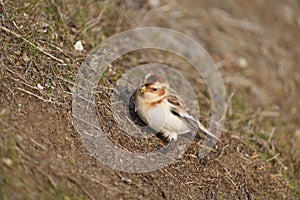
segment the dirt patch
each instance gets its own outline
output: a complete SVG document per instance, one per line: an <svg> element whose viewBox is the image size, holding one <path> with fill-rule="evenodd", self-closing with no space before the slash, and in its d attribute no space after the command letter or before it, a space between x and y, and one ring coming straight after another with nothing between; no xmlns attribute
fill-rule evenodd
<svg viewBox="0 0 300 200"><path fill-rule="evenodd" d="M200 1L196 3L191 1L185 4L162 2L158 8L148 2L130 1L126 4L118 2L105 3L92 1L49 1L39 2L1 1L1 20L0 75L0 195L2 199L164 199L292 199L299 198L299 153L298 138L299 120L298 115L299 107L297 87L300 83L296 64L299 63L297 39L293 42L289 38L295 38L299 32L299 5L292 1L280 4L274 2L271 9L264 3L255 3L244 6L233 1L221 5L213 1L208 4ZM138 174L115 171L97 161L85 148L72 123L71 96L74 77L87 53L100 42L113 34L137 25L163 25L192 35L205 46L221 68L228 91L235 93L228 111L224 133L212 152L205 158L199 159L197 155L200 145L199 141L195 140L181 159L165 168L149 173ZM125 148L138 151L149 150L165 145L161 140L155 137L141 141L123 135L122 131L111 127L116 125L111 115L109 104L110 90L123 72L140 63L149 62L157 59L165 61L174 59L160 56L155 52L133 53L118 60L106 74L98 88L105 85L107 89L101 90L103 95L98 101L99 122L105 122L104 128L113 142ZM199 103L202 110L207 113L210 102L204 87L201 93L197 94L200 99L207 99ZM85 50L81 52L75 51L73 44L82 39ZM281 34L280 28L286 28L285 34ZM176 66L180 67L182 61L178 60ZM269 135L276 126L274 136ZM272 8L277 9L283 13L278 14ZM203 28L197 28L199 20ZM196 12L192 7L199 7ZM243 37L238 36L242 31ZM262 66L276 66L275 68Z"/></svg>

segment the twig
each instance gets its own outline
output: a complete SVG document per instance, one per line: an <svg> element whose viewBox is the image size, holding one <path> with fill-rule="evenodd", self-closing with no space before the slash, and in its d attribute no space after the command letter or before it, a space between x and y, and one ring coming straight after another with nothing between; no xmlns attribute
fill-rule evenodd
<svg viewBox="0 0 300 200"><path fill-rule="evenodd" d="M45 51L39 47L28 40L17 33L5 27L0 25L0 29L2 29L2 30L15 36L16 37L21 39L30 45L37 49L42 53L51 58L61 63L65 64L64 61L56 57Z"/></svg>
<svg viewBox="0 0 300 200"><path fill-rule="evenodd" d="M5 69L14 75L16 75L16 76L24 81L25 84L26 80L27 79L24 79L21 75L16 72L12 70L7 67L5 67ZM9 78L13 79L13 78L9 76ZM28 84L27 82L26 84Z"/></svg>
<svg viewBox="0 0 300 200"><path fill-rule="evenodd" d="M222 168L225 172L227 175L227 177L229 180L233 185L237 190L238 188L236 184L233 180L232 177L226 168L222 167L224 166L222 165L221 164L218 160L217 162Z"/></svg>
<svg viewBox="0 0 300 200"><path fill-rule="evenodd" d="M176 177L167 170L168 169L162 168L162 171L164 171L172 177L174 178Z"/></svg>
<svg viewBox="0 0 300 200"><path fill-rule="evenodd" d="M105 10L106 10L107 4L106 2L103 8L95 21L94 19L94 22L93 22L85 28L83 32L85 32L89 29L96 25L98 23L99 23L102 17Z"/></svg>
<svg viewBox="0 0 300 200"><path fill-rule="evenodd" d="M200 144L197 144L201 147L207 149L210 151L214 152L214 153L218 152L216 150L210 147Z"/></svg>
<svg viewBox="0 0 300 200"><path fill-rule="evenodd" d="M248 189L247 185L245 185L244 188L244 190L247 196L247 200L252 200L251 195Z"/></svg>
<svg viewBox="0 0 300 200"><path fill-rule="evenodd" d="M227 148L231 145L229 144L228 144L224 146L221 151L218 155L214 160L216 160L220 158L224 152L226 148Z"/></svg>
<svg viewBox="0 0 300 200"><path fill-rule="evenodd" d="M6 8L4 3L3 0L0 0L0 2L3 8L3 12L6 16L7 15Z"/></svg>
<svg viewBox="0 0 300 200"><path fill-rule="evenodd" d="M8 89L10 93L14 96L14 94L10 87L4 82L3 81L3 85Z"/></svg>
<svg viewBox="0 0 300 200"><path fill-rule="evenodd" d="M234 94L232 91L231 93L228 99L227 98L226 109L224 115L224 117L226 117L226 113L229 112L229 115L232 115L232 108L231 110L232 106L232 99L234 95ZM227 110L231 109L230 110L230 111Z"/></svg>
<svg viewBox="0 0 300 200"><path fill-rule="evenodd" d="M55 190L56 188L57 190L57 185L50 175L43 171L40 167L36 166L34 167L42 174L46 177L47 177L47 178Z"/></svg>
<svg viewBox="0 0 300 200"><path fill-rule="evenodd" d="M244 156L240 153L239 152L234 154L236 154L236 155L245 160L251 163L252 163L252 161Z"/></svg>
<svg viewBox="0 0 300 200"><path fill-rule="evenodd" d="M260 114L260 116L265 117L279 117L280 115L280 113L276 111L262 111Z"/></svg>
<svg viewBox="0 0 300 200"><path fill-rule="evenodd" d="M273 136L276 129L276 127L273 127L269 137L268 142L269 144L271 142L272 136Z"/></svg>
<svg viewBox="0 0 300 200"><path fill-rule="evenodd" d="M29 84L25 82L24 82L12 77L9 77L10 79L15 81L28 87L35 90L39 91L40 93L49 97L49 100L47 101L51 100L51 96L47 94L47 93L40 89L34 86L32 86ZM64 103L60 103L52 101L51 102L51 103L55 103L61 105ZM15 74L18 76L19 76L17 73ZM23 81L24 79L20 77ZM25 93L28 93L28 91L26 90L27 92ZM21 89L16 88L19 90ZM11 72L13 72L12 70Z"/></svg>
<svg viewBox="0 0 300 200"><path fill-rule="evenodd" d="M231 138L235 139L244 144L244 145L248 145L248 143L246 142L238 136L236 135L231 135Z"/></svg>
<svg viewBox="0 0 300 200"><path fill-rule="evenodd" d="M47 148L45 147L41 144L36 141L32 138L30 138L30 142L31 141L39 147L44 150L47 151Z"/></svg>
<svg viewBox="0 0 300 200"><path fill-rule="evenodd" d="M40 42L44 44L48 44L50 46L54 48L65 55L65 56L69 58L70 60L75 61L75 59L67 54L69 53L69 54L71 53L63 50L59 47L49 42L46 42L42 40L39 40Z"/></svg>
<svg viewBox="0 0 300 200"><path fill-rule="evenodd" d="M21 30L14 20L12 22L15 28L20 32L24 32L25 31Z"/></svg>
<svg viewBox="0 0 300 200"><path fill-rule="evenodd" d="M52 3L56 8L62 22L65 29L66 30L68 30L66 25L64 21L62 13L59 7L54 0L51 1Z"/></svg>
<svg viewBox="0 0 300 200"><path fill-rule="evenodd" d="M223 114L222 113L222 117L218 120L220 121L224 121L226 117L226 115L228 111L229 105L231 106L232 99L234 95L233 91L228 98L225 106L226 107ZM220 131L224 131L224 129L222 130L218 130Z"/></svg>
<svg viewBox="0 0 300 200"><path fill-rule="evenodd" d="M16 82L26 86L30 88L41 92L41 89L38 88L34 86L32 86L29 84L18 79L11 77L9 77L10 79ZM24 80L23 78L22 80Z"/></svg>
<svg viewBox="0 0 300 200"><path fill-rule="evenodd" d="M92 181L99 184L108 189L112 191L118 191L118 189L110 187L96 179L96 178L89 176L86 175L82 177L86 178L84 177L86 177L90 179Z"/></svg>
<svg viewBox="0 0 300 200"><path fill-rule="evenodd" d="M281 153L277 153L277 154L270 158L271 159L269 159L265 161L269 162L277 158L280 154Z"/></svg>
<svg viewBox="0 0 300 200"><path fill-rule="evenodd" d="M56 104L61 105L64 103L60 103L52 101L50 97L49 100L45 99L44 98L37 95L31 92L21 88L17 87L15 88L17 89L24 92L37 98L45 102Z"/></svg>

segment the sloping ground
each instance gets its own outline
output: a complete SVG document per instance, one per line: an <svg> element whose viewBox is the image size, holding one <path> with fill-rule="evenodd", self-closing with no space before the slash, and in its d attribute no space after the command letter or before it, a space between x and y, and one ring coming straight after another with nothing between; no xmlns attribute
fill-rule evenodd
<svg viewBox="0 0 300 200"><path fill-rule="evenodd" d="M299 61L299 42L296 37L299 32L298 15L299 7L295 2L273 3L271 8L263 3L244 5L232 2L220 5L211 1L189 1L185 4L161 2L161 6L153 7L148 3L130 1L126 4L116 2L107 4L96 1L52 1L1 1L1 13L0 80L0 158L0 191L1 199L203 199L294 199L299 198L299 145L299 133L298 100L299 72L296 65ZM194 142L182 158L169 166L154 172L137 174L115 171L103 165L91 156L82 143L72 124L71 95L74 77L82 62L91 49L107 37L134 26L138 25L160 25L188 33L204 44L222 70L228 93L234 92L229 109L224 132L214 151L202 159L198 159L199 142ZM146 149L144 140L124 138L122 130L109 128L116 126L109 108L110 90L103 90L98 105L99 117L112 141L128 149ZM136 64L165 59L154 52L142 52L119 59L107 73L102 83L109 88L113 86L122 73ZM74 50L74 43L82 39L85 50L81 52ZM160 140L154 137L145 144L156 147ZM200 103L202 111L209 106L209 101ZM275 11L282 6L284 10L279 14ZM269 134L275 126L274 137ZM281 34L284 27L285 35Z"/></svg>

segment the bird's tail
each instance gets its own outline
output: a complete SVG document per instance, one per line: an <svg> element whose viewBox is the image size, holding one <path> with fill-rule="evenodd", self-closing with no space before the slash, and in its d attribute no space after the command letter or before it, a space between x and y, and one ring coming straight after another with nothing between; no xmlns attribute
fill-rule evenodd
<svg viewBox="0 0 300 200"><path fill-rule="evenodd" d="M214 140L219 140L219 138L210 132L198 121L197 123L199 128L209 136L212 138L216 139Z"/></svg>

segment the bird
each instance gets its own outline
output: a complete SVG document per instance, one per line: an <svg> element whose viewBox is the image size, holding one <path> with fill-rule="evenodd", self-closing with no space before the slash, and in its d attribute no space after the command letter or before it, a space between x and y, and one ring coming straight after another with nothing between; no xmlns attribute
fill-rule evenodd
<svg viewBox="0 0 300 200"><path fill-rule="evenodd" d="M200 129L210 137L217 140L219 139L216 136L207 130L191 113L189 109L181 98L174 89L171 88L167 80L161 75L155 72L151 72L146 75L140 87L137 88L134 93L135 111L142 121L155 131L162 133L162 135L170 141L175 141L178 139L178 135L184 134L190 132L196 132Z"/></svg>

